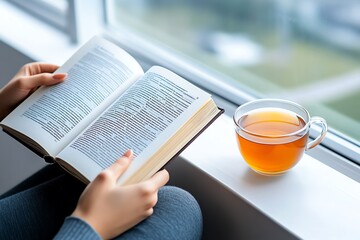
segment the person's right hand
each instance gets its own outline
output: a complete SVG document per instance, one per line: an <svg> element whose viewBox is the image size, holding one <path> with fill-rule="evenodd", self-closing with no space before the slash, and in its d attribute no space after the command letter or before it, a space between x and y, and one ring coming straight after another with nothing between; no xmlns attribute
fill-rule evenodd
<svg viewBox="0 0 360 240"><path fill-rule="evenodd" d="M165 170L159 171L150 179L140 183L126 186L120 186L116 183L118 178L123 174L130 164L132 157L132 151L129 150L111 166L103 171L96 177L94 181L89 184L80 197L78 204L72 216L78 217L84 220L94 228L102 238L107 239L117 236L129 229L153 213L153 208L157 202L157 195L159 188L165 185L169 179L169 173Z"/></svg>

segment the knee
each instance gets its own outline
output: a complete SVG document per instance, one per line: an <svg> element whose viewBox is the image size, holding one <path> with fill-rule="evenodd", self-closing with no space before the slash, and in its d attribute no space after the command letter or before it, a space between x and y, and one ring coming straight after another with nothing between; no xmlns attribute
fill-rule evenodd
<svg viewBox="0 0 360 240"><path fill-rule="evenodd" d="M157 207L161 208L160 211L164 211L171 215L171 221L179 227L181 226L183 230L178 237L182 234L181 239L201 239L203 223L201 210L199 205L195 198L188 192L180 188L172 186L165 186L159 190L158 197L158 203L154 210L158 210Z"/></svg>

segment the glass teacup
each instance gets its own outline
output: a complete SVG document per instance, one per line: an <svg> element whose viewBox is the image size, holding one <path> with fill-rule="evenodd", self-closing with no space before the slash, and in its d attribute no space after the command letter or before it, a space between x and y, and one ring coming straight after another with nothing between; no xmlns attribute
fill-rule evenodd
<svg viewBox="0 0 360 240"><path fill-rule="evenodd" d="M240 151L244 159L253 170L264 175L276 175L284 173L296 165L301 158L304 152L318 145L326 135L327 127L326 121L320 117L311 117L308 111L303 107L293 102L279 99L259 99L244 104L237 108L233 117L238 145ZM321 126L321 133L315 140L308 142L310 127L315 124Z"/></svg>

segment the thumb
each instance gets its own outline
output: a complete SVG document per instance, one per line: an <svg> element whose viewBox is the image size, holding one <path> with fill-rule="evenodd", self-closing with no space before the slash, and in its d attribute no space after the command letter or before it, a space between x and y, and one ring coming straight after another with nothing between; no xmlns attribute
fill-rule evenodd
<svg viewBox="0 0 360 240"><path fill-rule="evenodd" d="M126 151L122 157L117 160L107 169L116 180L126 171L130 164L133 154L132 149L131 151L130 149Z"/></svg>
<svg viewBox="0 0 360 240"><path fill-rule="evenodd" d="M57 83L62 82L67 76L67 74L65 73L58 73L54 74L48 73L40 73L42 74L31 75L33 76L22 77L20 81L21 81L23 88L27 89L31 89L42 86L43 85L47 86L56 84Z"/></svg>

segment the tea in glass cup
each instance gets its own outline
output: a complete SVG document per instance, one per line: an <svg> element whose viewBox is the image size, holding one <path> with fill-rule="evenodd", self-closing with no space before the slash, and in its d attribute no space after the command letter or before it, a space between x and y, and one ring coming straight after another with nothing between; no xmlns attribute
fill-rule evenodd
<svg viewBox="0 0 360 240"><path fill-rule="evenodd" d="M240 152L247 163L254 171L266 175L276 175L281 174L287 171L297 164L305 151L314 147L322 141L327 131L327 125L325 120L319 117L311 117L306 109L299 105L289 101L277 99L259 99L242 105L236 110L233 117L234 121L237 141ZM317 124L321 126L322 130L319 136L314 140L308 143L309 135L309 129L313 124Z"/></svg>

